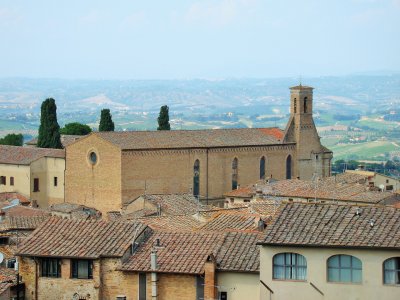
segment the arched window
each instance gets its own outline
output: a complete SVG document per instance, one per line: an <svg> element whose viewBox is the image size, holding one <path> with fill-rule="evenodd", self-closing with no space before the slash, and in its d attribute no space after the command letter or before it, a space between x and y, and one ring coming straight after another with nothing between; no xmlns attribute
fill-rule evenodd
<svg viewBox="0 0 400 300"><path fill-rule="evenodd" d="M400 285L400 257L394 257L386 260L385 260L383 265L384 271L384 284Z"/></svg>
<svg viewBox="0 0 400 300"><path fill-rule="evenodd" d="M232 190L237 189L238 185L238 160L239 159L235 158L234 159L232 162Z"/></svg>
<svg viewBox="0 0 400 300"><path fill-rule="evenodd" d="M304 100L304 113L307 113L307 97L305 97Z"/></svg>
<svg viewBox="0 0 400 300"><path fill-rule="evenodd" d="M298 99L294 98L294 113L297 113L297 100Z"/></svg>
<svg viewBox="0 0 400 300"><path fill-rule="evenodd" d="M199 196L200 192L200 163L198 159L197 159L194 164L193 171L193 195L195 196Z"/></svg>
<svg viewBox="0 0 400 300"><path fill-rule="evenodd" d="M327 262L328 270L328 282L340 282L361 283L362 281L362 264L361 260L353 256L349 255L334 255L329 258Z"/></svg>
<svg viewBox="0 0 400 300"><path fill-rule="evenodd" d="M264 156L262 158L261 156L260 163L260 179L264 179L265 177L265 166L266 160Z"/></svg>
<svg viewBox="0 0 400 300"><path fill-rule="evenodd" d="M278 253L273 258L273 279L296 280L306 280L307 274L307 263L306 258L302 255L295 253Z"/></svg>
<svg viewBox="0 0 400 300"><path fill-rule="evenodd" d="M291 155L288 155L287 159L286 160L286 179L291 179L292 175L292 159Z"/></svg>

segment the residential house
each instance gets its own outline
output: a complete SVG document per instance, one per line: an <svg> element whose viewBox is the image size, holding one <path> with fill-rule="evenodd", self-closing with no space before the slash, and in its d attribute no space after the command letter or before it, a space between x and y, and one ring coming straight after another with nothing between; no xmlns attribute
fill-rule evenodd
<svg viewBox="0 0 400 300"><path fill-rule="evenodd" d="M400 209L389 206L378 206L374 205L364 206L340 204L304 203L287 203L281 209L279 214L271 224L266 229L264 238L259 242L261 246L260 255L260 291L261 299L269 300L290 299L325 300L348 299L376 299L395 300L399 299L400 289Z"/></svg>
<svg viewBox="0 0 400 300"><path fill-rule="evenodd" d="M64 201L64 182L65 160L65 151L58 149L50 149L0 145L0 193L9 192L16 192L31 200L33 204L43 208L55 203L59 203Z"/></svg>

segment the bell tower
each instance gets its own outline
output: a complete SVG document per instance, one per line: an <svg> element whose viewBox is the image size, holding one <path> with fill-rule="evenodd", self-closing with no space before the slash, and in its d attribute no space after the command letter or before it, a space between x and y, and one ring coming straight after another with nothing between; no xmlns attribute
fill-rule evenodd
<svg viewBox="0 0 400 300"><path fill-rule="evenodd" d="M301 179L308 180L316 176L323 177L330 176L330 163L332 156L332 152L328 149L321 145L320 141L313 118L313 88L301 85L290 87L290 118L285 131L284 142L291 142L296 143L296 164L295 175Z"/></svg>

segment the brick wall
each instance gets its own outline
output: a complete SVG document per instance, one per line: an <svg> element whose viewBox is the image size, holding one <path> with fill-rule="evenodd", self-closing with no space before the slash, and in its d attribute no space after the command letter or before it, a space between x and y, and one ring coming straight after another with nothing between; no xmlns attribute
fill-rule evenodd
<svg viewBox="0 0 400 300"><path fill-rule="evenodd" d="M75 203L97 208L102 212L119 210L121 207L121 157L120 150L111 144L101 139L94 135L90 135L67 147L66 152L65 198L67 202ZM90 163L89 155L93 150L97 155L97 163L94 165Z"/></svg>

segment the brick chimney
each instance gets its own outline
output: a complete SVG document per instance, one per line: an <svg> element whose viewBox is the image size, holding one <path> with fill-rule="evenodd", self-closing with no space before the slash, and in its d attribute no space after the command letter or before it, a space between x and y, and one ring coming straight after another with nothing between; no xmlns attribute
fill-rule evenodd
<svg viewBox="0 0 400 300"><path fill-rule="evenodd" d="M204 268L205 273L204 278L204 300L212 300L217 299L216 276L216 271L215 273L216 265L215 259L212 253L207 258Z"/></svg>

